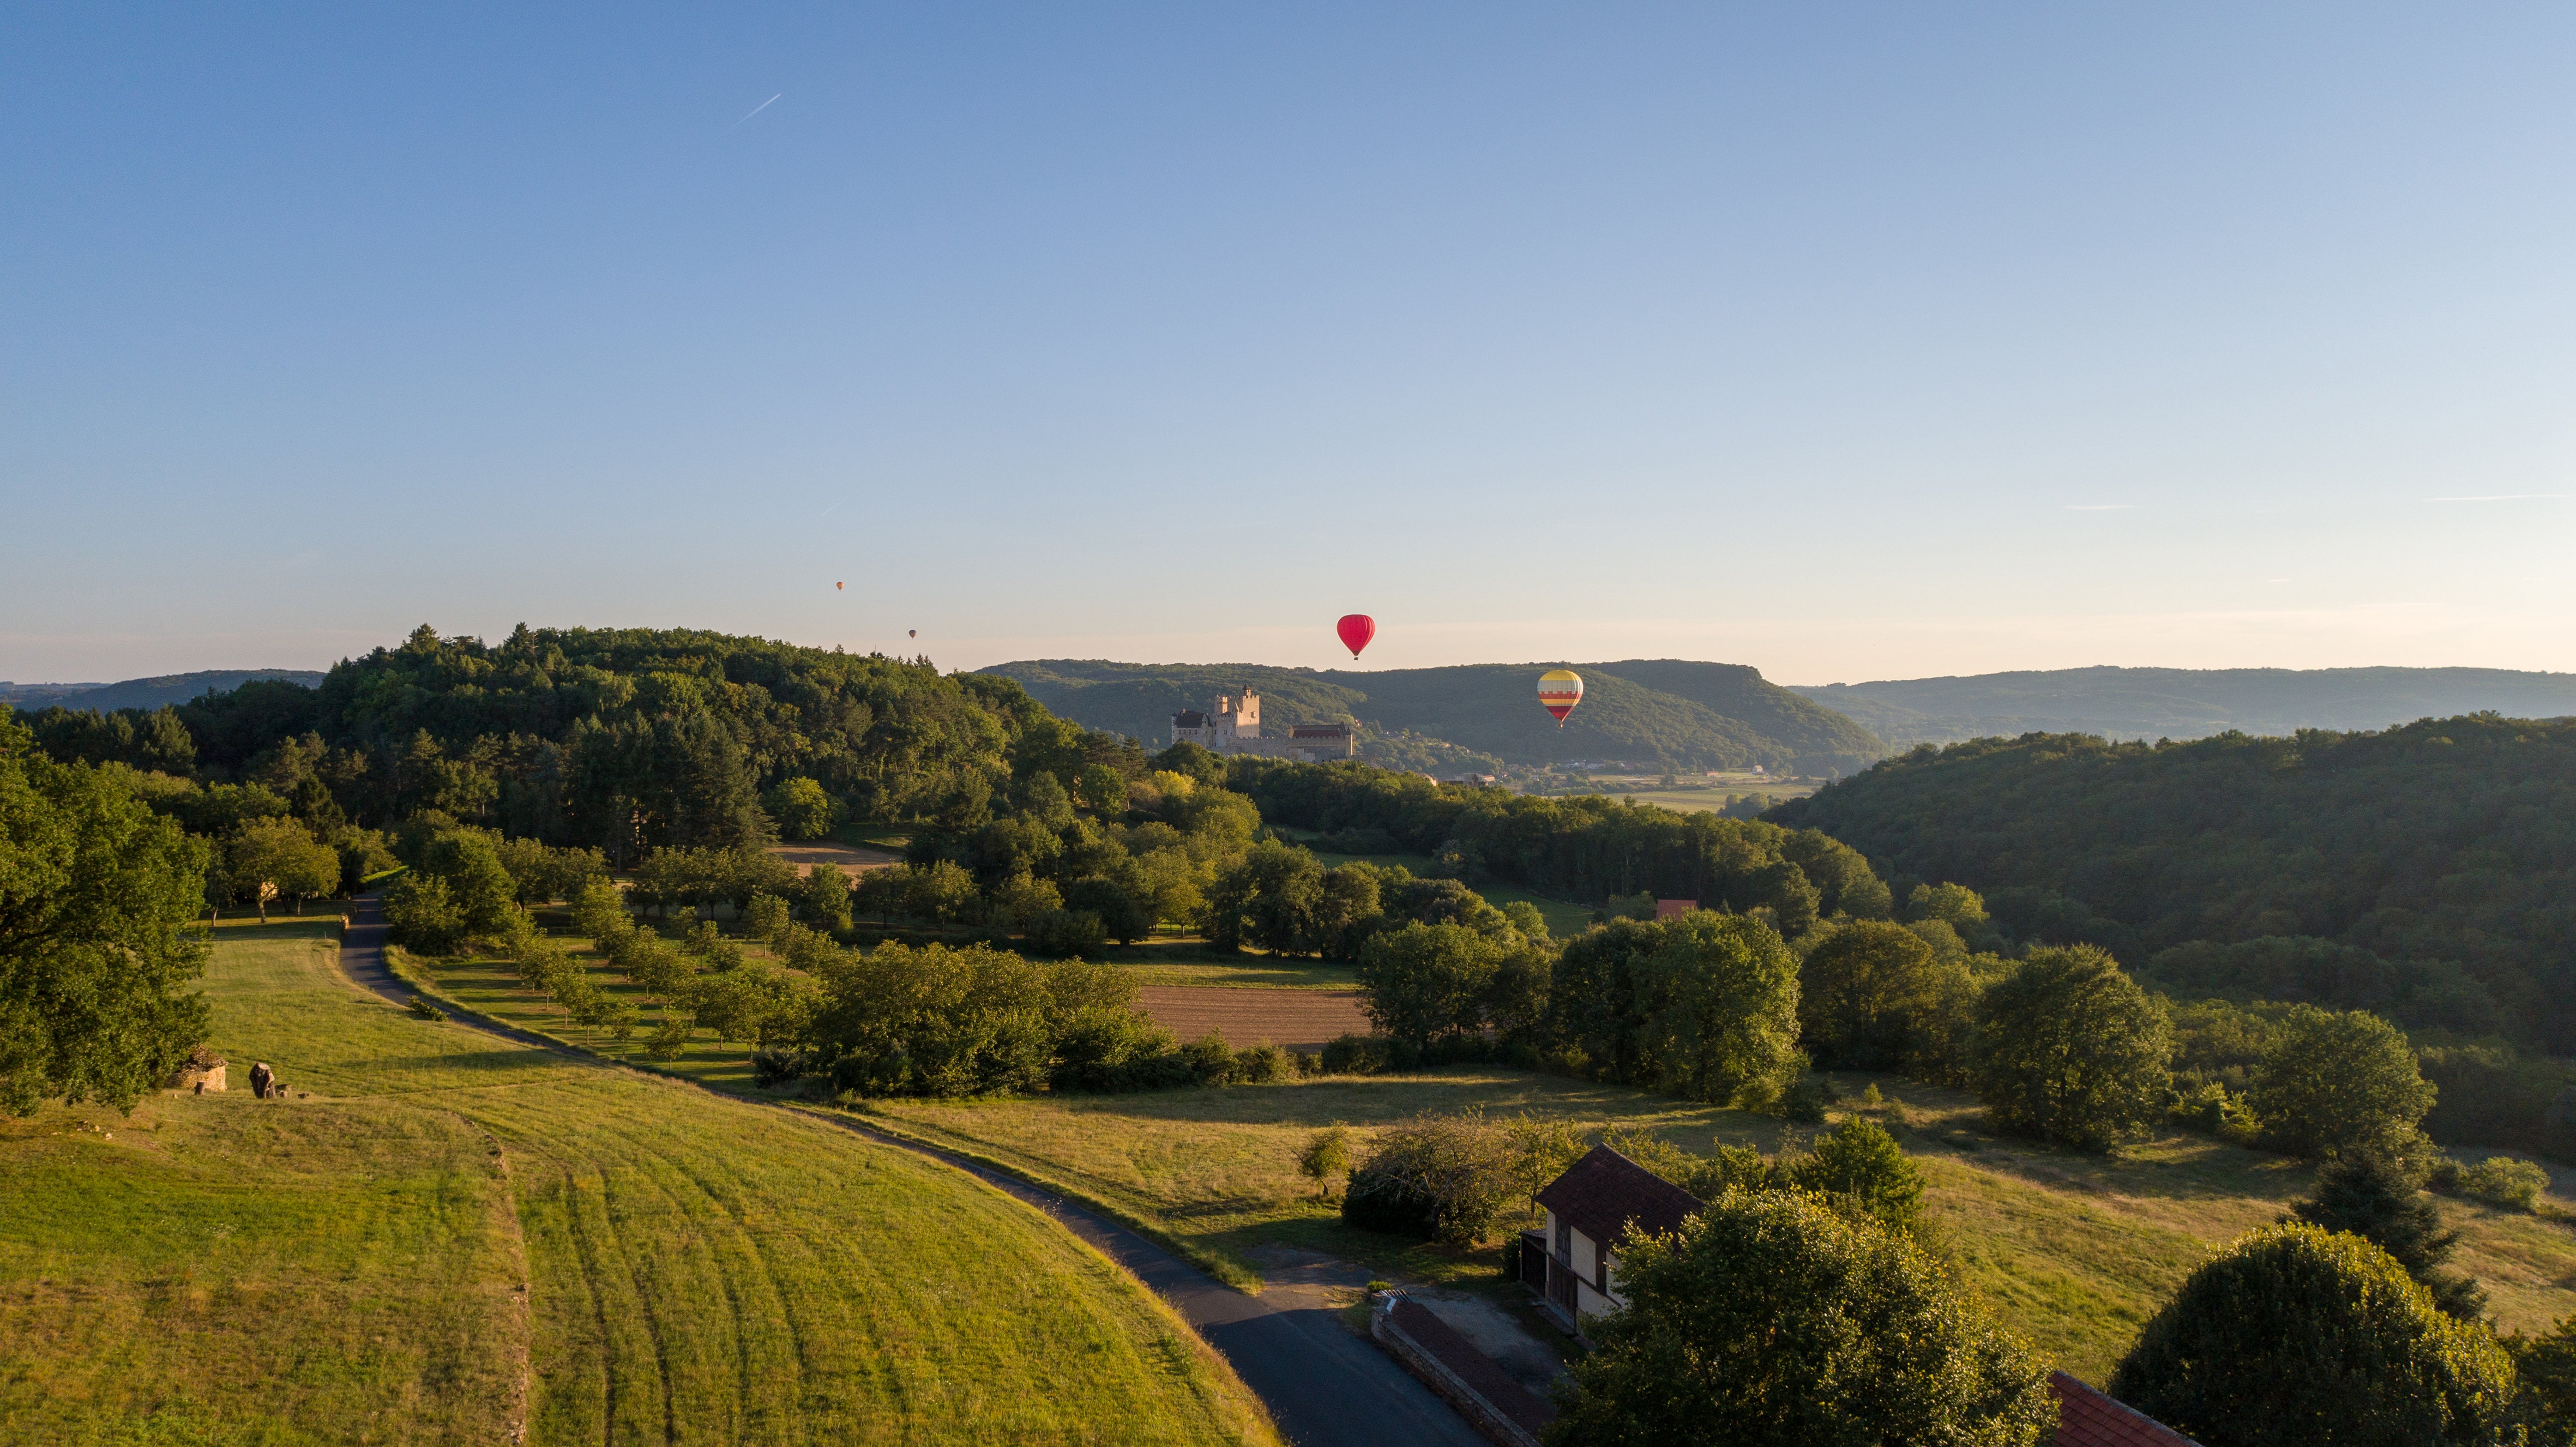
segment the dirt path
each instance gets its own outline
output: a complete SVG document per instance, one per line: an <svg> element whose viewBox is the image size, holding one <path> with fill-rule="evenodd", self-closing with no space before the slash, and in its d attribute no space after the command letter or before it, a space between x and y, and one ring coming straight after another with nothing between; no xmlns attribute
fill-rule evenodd
<svg viewBox="0 0 2576 1447"><path fill-rule="evenodd" d="M1144 986L1139 988L1139 1004L1146 1014L1186 1043L1214 1031L1236 1048L1265 1042L1295 1049L1315 1050L1339 1035L1371 1031L1357 990L1293 989L1245 989L1216 986Z"/></svg>

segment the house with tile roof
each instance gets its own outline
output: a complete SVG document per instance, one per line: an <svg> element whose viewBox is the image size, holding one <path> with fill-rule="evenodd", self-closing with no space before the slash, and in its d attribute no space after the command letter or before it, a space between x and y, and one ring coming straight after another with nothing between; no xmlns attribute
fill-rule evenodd
<svg viewBox="0 0 2576 1447"><path fill-rule="evenodd" d="M2062 1371L2052 1373L2048 1384L2060 1407L2059 1424L2053 1440L2054 1447L2200 1447L2197 1443Z"/></svg>
<svg viewBox="0 0 2576 1447"><path fill-rule="evenodd" d="M1626 1305L1615 1275L1619 1242L1632 1230L1643 1236L1671 1232L1703 1207L1699 1199L1606 1146L1596 1146L1535 1197L1546 1216L1544 1228L1523 1234L1521 1278L1538 1292L1559 1324L1581 1337L1584 1320Z"/></svg>

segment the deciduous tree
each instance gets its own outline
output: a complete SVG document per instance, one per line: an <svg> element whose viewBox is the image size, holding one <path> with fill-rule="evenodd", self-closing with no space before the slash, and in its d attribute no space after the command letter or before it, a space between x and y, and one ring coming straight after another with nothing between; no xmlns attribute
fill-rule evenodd
<svg viewBox="0 0 2576 1447"><path fill-rule="evenodd" d="M1908 1238L1842 1215L1800 1192L1728 1192L1669 1236L1622 1242L1617 1278L1630 1306L1591 1325L1597 1347L1570 1367L1577 1392L1546 1438L1552 1447L1847 1447L1851 1444L1948 1442L2035 1447L2049 1440L2058 1416L2040 1359L1993 1321L1982 1304Z"/></svg>
<svg viewBox="0 0 2576 1447"><path fill-rule="evenodd" d="M186 988L202 970L203 950L181 932L201 907L210 850L147 807L122 780L95 766L57 764L36 750L27 730L0 713L0 1108L29 1115L46 1099L95 1100L128 1109L202 1039L209 1019L202 998Z"/></svg>
<svg viewBox="0 0 2576 1447"><path fill-rule="evenodd" d="M2514 1370L2503 1348L2485 1327L2448 1318L2390 1254L2357 1235L2333 1234L2303 1223L2261 1228L2243 1237L2193 1273L2144 1329L2108 1385L2113 1396L2214 1447L2309 1447L2320 1442L2495 1447L2508 1439L2514 1389Z"/></svg>

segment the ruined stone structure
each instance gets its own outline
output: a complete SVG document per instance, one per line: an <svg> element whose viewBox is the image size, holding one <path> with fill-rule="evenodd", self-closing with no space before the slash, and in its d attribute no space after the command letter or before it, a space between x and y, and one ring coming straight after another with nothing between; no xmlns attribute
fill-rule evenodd
<svg viewBox="0 0 2576 1447"><path fill-rule="evenodd" d="M1355 732L1346 724L1293 725L1284 736L1262 734L1259 695L1248 689L1240 695L1219 695L1211 711L1185 710L1172 716L1171 742L1192 742L1224 755L1243 754L1315 762L1356 756Z"/></svg>

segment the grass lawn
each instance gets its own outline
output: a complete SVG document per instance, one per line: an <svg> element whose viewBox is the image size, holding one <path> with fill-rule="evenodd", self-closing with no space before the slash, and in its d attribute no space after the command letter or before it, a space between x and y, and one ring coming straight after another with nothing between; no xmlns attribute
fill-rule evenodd
<svg viewBox="0 0 2576 1447"><path fill-rule="evenodd" d="M407 1015L340 977L329 924L310 921L222 929L205 985L235 1088L222 1096L154 1096L133 1115L55 1106L0 1130L0 1415L14 1439L78 1445L503 1442L524 1415L529 1443L1275 1441L1255 1402L1159 1301L1034 1212L934 1165L811 1118ZM301 1099L259 1103L243 1087L252 1061L270 1060Z"/></svg>
<svg viewBox="0 0 2576 1447"><path fill-rule="evenodd" d="M1150 1095L953 1102L875 1101L864 1109L915 1134L991 1158L1109 1205L1211 1261L1237 1282L1255 1277L1240 1253L1270 1240L1322 1250L1371 1267L1459 1285L1496 1282L1498 1253L1416 1245L1344 1227L1293 1165L1307 1132L1335 1121L1365 1128L1423 1110L1478 1109L1651 1129L1684 1148L1705 1150L1714 1139L1775 1150L1786 1127L1774 1118L1696 1106L1613 1087L1506 1071L1460 1070L1409 1077L1350 1077ZM1878 1082L1906 1105L1878 1112L1926 1169L1932 1230L2003 1318L2067 1371L2100 1382L2148 1316L2210 1248L2278 1216L2312 1179L2307 1166L2186 1135L2156 1142L2111 1159L2060 1153L1990 1136L1969 1098L1882 1076ZM2443 1214L2464 1233L2456 1264L2486 1281L2503 1324L2530 1330L2576 1310L2576 1228L2446 1200ZM1853 1093L1872 1077L1836 1076Z"/></svg>

